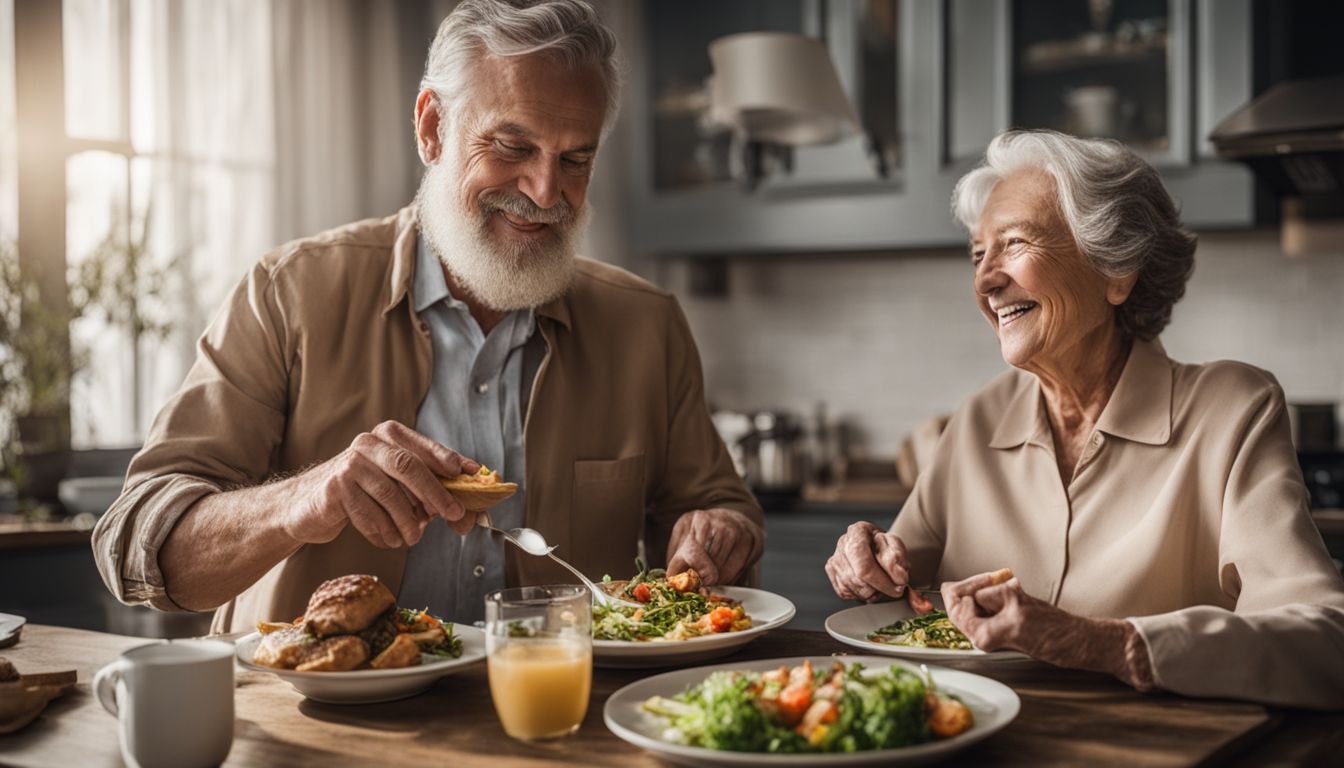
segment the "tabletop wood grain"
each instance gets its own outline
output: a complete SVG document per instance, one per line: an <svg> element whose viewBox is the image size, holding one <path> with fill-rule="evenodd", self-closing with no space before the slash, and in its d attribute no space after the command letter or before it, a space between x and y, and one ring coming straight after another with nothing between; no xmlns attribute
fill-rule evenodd
<svg viewBox="0 0 1344 768"><path fill-rule="evenodd" d="M962 764L1175 766L1220 763L1344 763L1344 713L1325 714L1278 710L1241 702L1191 700L1163 694L1142 695L1107 676L1061 669L1031 661L965 662L947 665L996 679L1012 687L1022 699L1022 712L1009 727L956 757ZM272 674L237 670L235 741L225 765L361 765L383 763L502 766L564 763L613 766L659 766L657 758L617 739L602 724L601 705L619 687L660 670L595 670L592 699L586 720L576 735L554 742L527 744L507 738L493 713L483 664L441 680L425 694L385 705L339 706L308 701ZM79 682L22 732L0 737L0 764L22 766L120 766L116 722L91 695L90 682L97 669L128 649L150 640L48 626L28 626L19 645L2 651L23 674L77 669ZM843 653L847 649L822 633L778 629L726 660Z"/></svg>

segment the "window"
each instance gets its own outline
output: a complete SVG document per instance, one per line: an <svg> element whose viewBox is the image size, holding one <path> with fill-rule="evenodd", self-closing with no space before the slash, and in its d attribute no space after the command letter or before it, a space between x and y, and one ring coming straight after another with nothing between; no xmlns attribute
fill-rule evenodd
<svg viewBox="0 0 1344 768"><path fill-rule="evenodd" d="M64 0L62 21L65 82L65 127L70 151L66 163L66 257L73 280L90 273L91 259L118 276L115 289L71 327L72 342L84 356L72 390L72 443L78 447L138 444L155 410L180 383L191 360L194 339L247 265L272 245L274 142L271 131L270 18L266 6L145 0Z"/></svg>

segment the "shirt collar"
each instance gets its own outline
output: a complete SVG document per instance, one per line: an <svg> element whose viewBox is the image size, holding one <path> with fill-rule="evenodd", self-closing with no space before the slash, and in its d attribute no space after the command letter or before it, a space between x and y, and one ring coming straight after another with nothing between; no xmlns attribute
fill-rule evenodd
<svg viewBox="0 0 1344 768"><path fill-rule="evenodd" d="M424 312L427 308L446 298L452 299L440 261L433 253L423 237L417 237L413 286L411 290L414 310L418 313Z"/></svg>
<svg viewBox="0 0 1344 768"><path fill-rule="evenodd" d="M1115 388L1096 425L1096 429L1116 437L1147 444L1164 445L1171 437L1172 365L1159 340L1135 341L1132 345L1128 359ZM1001 449L1011 448L1030 442L1049 444L1049 428L1043 406L1039 380L1034 376L1027 376L1009 404L990 441L990 447Z"/></svg>
<svg viewBox="0 0 1344 768"><path fill-rule="evenodd" d="M1134 341L1128 360L1115 389L1097 424L1097 429L1113 436L1151 445L1163 445L1169 441L1172 431L1172 410L1173 366L1160 342L1155 339L1151 341Z"/></svg>
<svg viewBox="0 0 1344 768"><path fill-rule="evenodd" d="M382 308L382 315L387 316L406 297L410 290L415 261L416 225L416 209L413 204L398 211L395 227L396 233L387 274L388 282L388 292Z"/></svg>
<svg viewBox="0 0 1344 768"><path fill-rule="evenodd" d="M468 305L452 294L446 280L441 262L423 237L417 237L415 271L411 293L415 312L421 313L440 301L446 301L448 307L459 309L463 312L469 312ZM526 341L535 330L535 316L541 309L525 308L508 313L503 321L511 338L511 345L516 346Z"/></svg>

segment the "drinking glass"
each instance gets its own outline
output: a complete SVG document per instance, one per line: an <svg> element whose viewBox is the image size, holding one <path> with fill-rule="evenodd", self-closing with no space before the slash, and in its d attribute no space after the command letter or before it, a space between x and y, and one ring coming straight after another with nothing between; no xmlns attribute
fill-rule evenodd
<svg viewBox="0 0 1344 768"><path fill-rule="evenodd" d="M493 703L506 733L513 738L528 741L561 737L576 731L588 708L592 674L591 595L585 587L573 585L512 588L490 593L485 599L486 637L488 674Z"/></svg>

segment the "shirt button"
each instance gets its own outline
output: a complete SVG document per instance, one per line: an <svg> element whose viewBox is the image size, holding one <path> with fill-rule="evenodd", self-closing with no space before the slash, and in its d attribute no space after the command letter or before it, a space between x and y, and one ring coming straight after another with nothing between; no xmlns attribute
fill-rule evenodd
<svg viewBox="0 0 1344 768"><path fill-rule="evenodd" d="M1091 442L1094 447L1097 447L1101 445L1103 438L1099 432L1093 435Z"/></svg>
<svg viewBox="0 0 1344 768"><path fill-rule="evenodd" d="M473 568L472 572L474 577L479 578L483 576L485 572L485 568L482 564L478 564Z"/></svg>
<svg viewBox="0 0 1344 768"><path fill-rule="evenodd" d="M476 384L476 389L477 393L481 394L485 394L489 389L489 384L484 382Z"/></svg>

